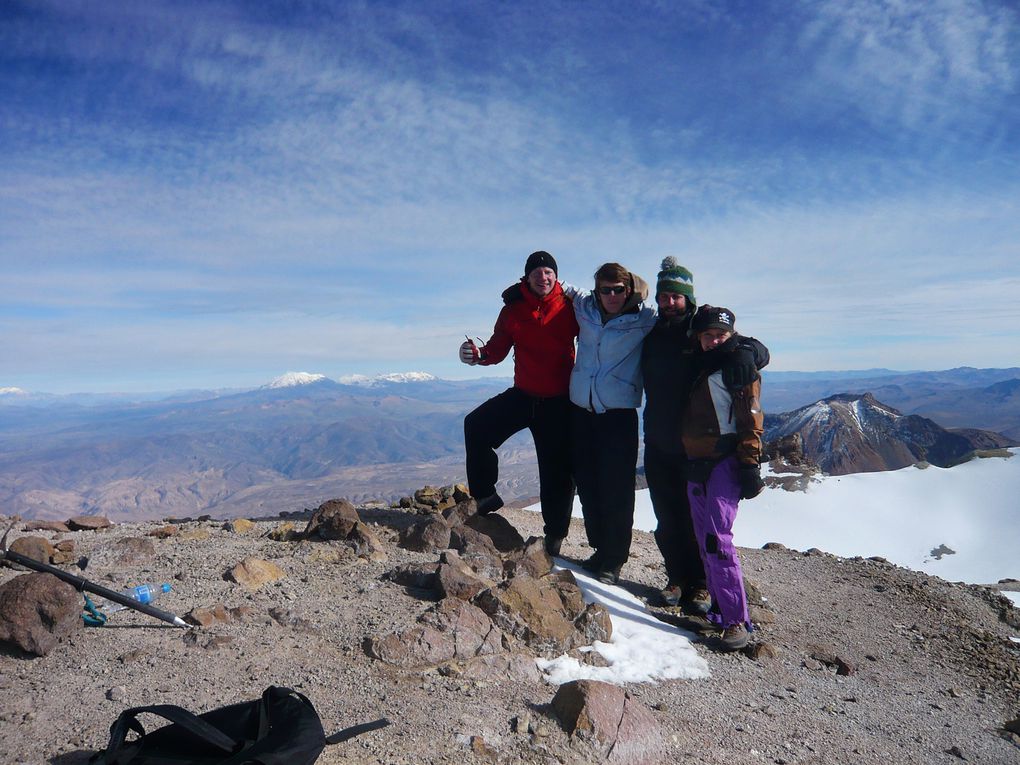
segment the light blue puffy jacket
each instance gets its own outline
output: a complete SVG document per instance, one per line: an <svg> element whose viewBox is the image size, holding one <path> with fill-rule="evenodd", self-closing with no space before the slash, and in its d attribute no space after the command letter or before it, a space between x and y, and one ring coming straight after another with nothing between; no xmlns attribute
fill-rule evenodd
<svg viewBox="0 0 1020 765"><path fill-rule="evenodd" d="M573 306L579 327L577 355L570 379L569 390L570 400L576 405L601 414L608 409L640 407L642 397L641 346L644 339L654 326L656 319L655 309L643 303L648 294L648 285L635 274L631 274L634 287L631 297L621 313L603 323L597 295L591 291L582 291L571 285L563 284L564 291L573 301ZM636 305L637 311L629 310Z"/></svg>

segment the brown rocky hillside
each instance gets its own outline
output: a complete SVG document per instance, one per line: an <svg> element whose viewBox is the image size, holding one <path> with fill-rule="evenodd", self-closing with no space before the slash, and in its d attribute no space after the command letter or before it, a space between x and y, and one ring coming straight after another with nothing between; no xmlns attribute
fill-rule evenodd
<svg viewBox="0 0 1020 765"><path fill-rule="evenodd" d="M340 513L304 539L307 516L280 530L282 519L230 524L212 520L118 525L94 531L26 531L19 522L10 538L37 536L65 543L53 551L61 561L88 557L86 577L118 589L142 582L170 582L174 589L155 604L208 625L183 630L130 611L114 614L105 628L76 627L42 656L32 656L6 642L0 652L0 745L4 762L73 765L105 744L109 726L124 707L171 702L198 711L257 697L269 685L293 686L312 699L328 731L386 715L393 724L325 750L319 763L587 763L591 762L744 763L1020 763L1020 647L1020 614L992 588L953 584L877 560L837 558L819 551L742 550L745 573L757 593L755 651L719 654L707 638L695 645L711 669L711 679L629 684L625 716L636 725L572 733L552 702L558 690L540 678L532 658L599 634L600 610L573 602L578 617L561 630L521 618L498 593L551 586L565 607L572 600L570 575L544 574L541 547L521 542L541 533L537 514L508 508L486 524L453 507L445 513L375 504L358 507L359 523ZM663 583L663 569L652 536L638 531L621 585L643 598ZM250 558L268 562L272 580L260 585L225 573ZM576 521L562 552L571 557L587 556L582 525ZM25 573L2 568L0 588ZM678 613L651 609L665 623L678 623ZM440 554L437 544L461 550ZM435 578L441 556L447 567Z"/></svg>

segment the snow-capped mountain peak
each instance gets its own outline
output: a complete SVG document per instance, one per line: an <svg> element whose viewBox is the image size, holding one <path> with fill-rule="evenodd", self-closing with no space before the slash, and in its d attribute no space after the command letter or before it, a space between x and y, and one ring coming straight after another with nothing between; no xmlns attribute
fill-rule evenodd
<svg viewBox="0 0 1020 765"><path fill-rule="evenodd" d="M906 415L879 401L870 393L844 393L834 395L792 412L771 417L766 439L772 440L798 434L802 440L804 454L825 472L833 475L897 469L923 460L944 467L953 464L974 448L964 436L947 431L929 419L915 415Z"/></svg>
<svg viewBox="0 0 1020 765"><path fill-rule="evenodd" d="M17 387L0 387L0 396L10 395L15 396L22 396L27 395L27 391Z"/></svg>
<svg viewBox="0 0 1020 765"><path fill-rule="evenodd" d="M339 378L339 382L349 385L360 385L369 387L383 383L397 383L428 382L438 380L436 376L426 372L414 371L399 373L389 373L371 376L356 374L349 375Z"/></svg>
<svg viewBox="0 0 1020 765"><path fill-rule="evenodd" d="M302 372L287 372L261 387L265 389L274 389L292 387L314 383L327 379L325 375Z"/></svg>

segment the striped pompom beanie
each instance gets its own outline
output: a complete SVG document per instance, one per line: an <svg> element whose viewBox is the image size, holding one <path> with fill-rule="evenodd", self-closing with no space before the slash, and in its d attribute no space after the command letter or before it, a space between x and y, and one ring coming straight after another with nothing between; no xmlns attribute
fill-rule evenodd
<svg viewBox="0 0 1020 765"><path fill-rule="evenodd" d="M696 301L694 296L693 277L690 271L679 265L673 256L667 256L662 260L661 269L657 275L656 294L663 292L671 292L684 295L692 307L696 306Z"/></svg>

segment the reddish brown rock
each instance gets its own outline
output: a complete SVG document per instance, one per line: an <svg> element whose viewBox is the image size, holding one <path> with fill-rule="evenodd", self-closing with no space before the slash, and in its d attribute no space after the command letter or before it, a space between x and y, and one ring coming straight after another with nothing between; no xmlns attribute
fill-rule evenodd
<svg viewBox="0 0 1020 765"><path fill-rule="evenodd" d="M244 560L224 574L224 578L235 582L253 591L268 583L284 578L287 574L277 564L260 559L251 557Z"/></svg>
<svg viewBox="0 0 1020 765"><path fill-rule="evenodd" d="M446 598L420 617L421 625L410 630L367 639L364 647L369 656L401 667L420 667L436 665L456 659L465 659L497 653L503 649L503 636L483 612L470 604L454 598Z"/></svg>
<svg viewBox="0 0 1020 765"><path fill-rule="evenodd" d="M579 680L560 685L552 701L552 706L563 728L572 735L590 739L604 750L604 762L637 765L660 763L666 751L661 728L651 712L622 688L608 683L591 680Z"/></svg>
<svg viewBox="0 0 1020 765"><path fill-rule="evenodd" d="M405 549L422 552L437 552L449 548L451 532L450 528L440 516L431 515L415 523L401 531L399 545Z"/></svg>
<svg viewBox="0 0 1020 765"><path fill-rule="evenodd" d="M504 577L504 563L503 559L490 538L484 534L467 526L461 525L451 529L450 547L458 552L462 560L481 576L494 581L501 581Z"/></svg>
<svg viewBox="0 0 1020 765"><path fill-rule="evenodd" d="M236 519L231 519L223 524L223 529L230 532L240 534L250 533L256 528L256 524L251 520L243 518L238 518Z"/></svg>
<svg viewBox="0 0 1020 765"><path fill-rule="evenodd" d="M50 574L42 573L32 573L16 577L0 586L0 641L10 642L27 652L39 656L47 655L60 639L68 635L81 625L82 597L74 587Z"/></svg>
<svg viewBox="0 0 1020 765"><path fill-rule="evenodd" d="M437 576L438 588L440 595L445 598L451 597L467 601L489 587L491 583L481 579L468 569L467 571L460 567L443 564L439 568Z"/></svg>
<svg viewBox="0 0 1020 765"><path fill-rule="evenodd" d="M303 533L304 538L317 538L327 540L346 540L358 522L362 521L355 507L347 499L334 499L321 504L313 513Z"/></svg>
<svg viewBox="0 0 1020 765"><path fill-rule="evenodd" d="M504 570L507 577L517 576L522 574L537 578L541 577L551 572L553 567L552 559L545 550L543 539L539 537L531 537L522 547L511 552L504 566Z"/></svg>
<svg viewBox="0 0 1020 765"><path fill-rule="evenodd" d="M454 642L452 636L441 632L433 627L425 625L403 633L393 633L381 637L369 638L366 642L365 650L369 656L396 666L417 667L439 664L454 657Z"/></svg>
<svg viewBox="0 0 1020 765"><path fill-rule="evenodd" d="M164 539L176 536L179 534L179 527L173 524L169 524L146 532L146 536L148 536L160 539Z"/></svg>
<svg viewBox="0 0 1020 765"><path fill-rule="evenodd" d="M474 500L468 496L468 497L457 500L455 504L442 510L441 514L451 527L455 527L461 525L469 518L477 514L477 508Z"/></svg>
<svg viewBox="0 0 1020 765"><path fill-rule="evenodd" d="M38 562L50 564L56 551L46 538L35 536L25 536L14 540L8 547L11 551Z"/></svg>
<svg viewBox="0 0 1020 765"><path fill-rule="evenodd" d="M497 626L509 635L524 642L537 652L549 655L558 655L578 644L579 638L573 624L574 616L568 617L563 607L563 602L557 589L552 583L526 576L518 576L497 586L484 591L475 598L475 604L485 612Z"/></svg>
<svg viewBox="0 0 1020 765"><path fill-rule="evenodd" d="M75 562L76 558L75 549L75 541L70 539L58 541L54 545L55 550L51 557L51 562L55 565L65 565Z"/></svg>
<svg viewBox="0 0 1020 765"><path fill-rule="evenodd" d="M482 610L470 604L455 598L445 598L419 618L421 622L451 636L453 643L453 658L464 659L482 655L489 655L500 652L503 647L503 635Z"/></svg>
<svg viewBox="0 0 1020 765"><path fill-rule="evenodd" d="M232 621L232 617L230 613L223 604L217 604L211 607L203 607L195 608L188 612L183 618L187 623L198 626L205 627L209 627L216 623L228 623Z"/></svg>
<svg viewBox="0 0 1020 765"><path fill-rule="evenodd" d="M488 536L499 551L503 553L518 549L524 545L524 539L512 524L505 518L497 514L491 514L484 516L475 515L464 521L466 525Z"/></svg>
<svg viewBox="0 0 1020 765"><path fill-rule="evenodd" d="M379 562L385 561L387 557L386 548L384 544L368 525L358 520L353 526L344 541L359 557L368 560Z"/></svg>
<svg viewBox="0 0 1020 765"><path fill-rule="evenodd" d="M79 515L68 519L66 523L67 527L72 531L84 531L104 529L113 525L105 516L91 515Z"/></svg>
<svg viewBox="0 0 1020 765"><path fill-rule="evenodd" d="M443 502L444 498L442 489L426 485L424 488L414 491L414 501L421 505L433 508L438 508Z"/></svg>
<svg viewBox="0 0 1020 765"><path fill-rule="evenodd" d="M285 521L277 526L265 535L266 537L274 541L283 542L299 540L302 536L302 532L298 532L297 525L292 521Z"/></svg>

